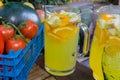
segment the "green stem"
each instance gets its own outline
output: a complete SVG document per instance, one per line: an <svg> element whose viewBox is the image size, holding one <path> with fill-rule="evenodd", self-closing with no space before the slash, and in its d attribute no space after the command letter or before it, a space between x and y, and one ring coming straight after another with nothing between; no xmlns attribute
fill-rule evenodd
<svg viewBox="0 0 120 80"><path fill-rule="evenodd" d="M16 26L10 23L7 23L10 25L14 28L25 41L27 44L29 43L26 39L25 37Z"/></svg>
<svg viewBox="0 0 120 80"><path fill-rule="evenodd" d="M14 38L17 39L17 36L15 34Z"/></svg>
<svg viewBox="0 0 120 80"><path fill-rule="evenodd" d="M10 25L5 24L5 22L3 20L2 23L7 29L9 26Z"/></svg>

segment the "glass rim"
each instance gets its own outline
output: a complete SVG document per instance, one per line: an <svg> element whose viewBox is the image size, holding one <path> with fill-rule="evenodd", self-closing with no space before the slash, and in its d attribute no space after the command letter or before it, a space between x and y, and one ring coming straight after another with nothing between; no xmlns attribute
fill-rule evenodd
<svg viewBox="0 0 120 80"><path fill-rule="evenodd" d="M120 5L105 5L107 6L103 6L99 8L96 12L99 14L103 13L114 14L120 14Z"/></svg>

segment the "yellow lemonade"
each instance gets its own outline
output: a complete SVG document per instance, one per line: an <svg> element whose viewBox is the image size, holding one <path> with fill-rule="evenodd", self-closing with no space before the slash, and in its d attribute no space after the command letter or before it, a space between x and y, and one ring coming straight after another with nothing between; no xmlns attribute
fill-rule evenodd
<svg viewBox="0 0 120 80"><path fill-rule="evenodd" d="M55 14L48 15L49 18L52 15L52 20L54 19L55 21L55 23L49 19L46 20L45 25L44 36L45 34L45 69L50 73L54 75L60 76L64 76L70 74L74 71L76 62L77 47L79 34L79 28L75 23L77 22L70 22L71 17L70 16L65 14L61 14L55 13Z"/></svg>
<svg viewBox="0 0 120 80"><path fill-rule="evenodd" d="M98 19L96 24L96 28L95 30L93 39L90 52L90 66L93 71L94 78L97 80L105 80L104 78L102 66L102 59L104 48L105 46L111 44L109 45L115 44L113 45L118 44L120 43L120 25L119 27L120 19L120 15L116 14L101 14ZM112 48L114 51L115 46L114 48ZM107 59L106 60L107 62Z"/></svg>

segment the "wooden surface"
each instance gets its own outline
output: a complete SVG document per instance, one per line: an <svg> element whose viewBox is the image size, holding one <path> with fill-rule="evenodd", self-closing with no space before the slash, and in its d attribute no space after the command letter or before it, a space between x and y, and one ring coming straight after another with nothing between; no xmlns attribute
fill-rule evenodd
<svg viewBox="0 0 120 80"><path fill-rule="evenodd" d="M91 72L90 68L87 67L82 64L81 64L77 62L76 67L76 69L74 73L68 76L61 77L55 76L52 75L46 72L44 68L44 60L43 56L40 56L36 62L36 63L32 69L28 77L28 80L94 80L93 76L92 75L92 70Z"/></svg>

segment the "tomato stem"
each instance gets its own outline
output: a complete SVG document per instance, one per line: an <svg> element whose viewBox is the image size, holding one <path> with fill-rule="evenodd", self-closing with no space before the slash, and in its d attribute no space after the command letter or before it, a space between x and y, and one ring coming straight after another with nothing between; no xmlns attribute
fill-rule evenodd
<svg viewBox="0 0 120 80"><path fill-rule="evenodd" d="M8 23L10 25L16 30L25 41L27 44L29 43L26 39L25 37L20 31L14 24Z"/></svg>
<svg viewBox="0 0 120 80"><path fill-rule="evenodd" d="M2 21L2 24L6 27L8 27L8 25L4 23L6 22Z"/></svg>
<svg viewBox="0 0 120 80"><path fill-rule="evenodd" d="M10 28L10 25L5 23L3 20L2 23L6 28Z"/></svg>

